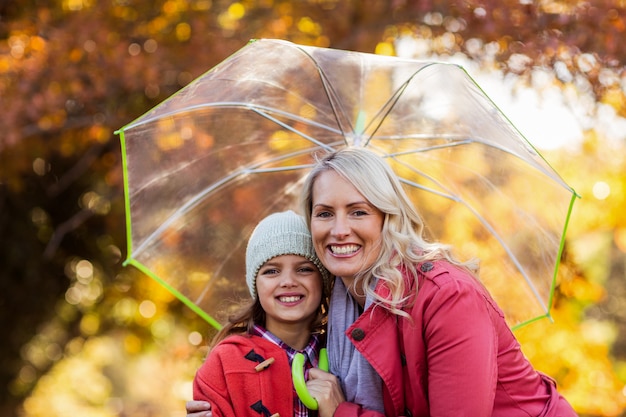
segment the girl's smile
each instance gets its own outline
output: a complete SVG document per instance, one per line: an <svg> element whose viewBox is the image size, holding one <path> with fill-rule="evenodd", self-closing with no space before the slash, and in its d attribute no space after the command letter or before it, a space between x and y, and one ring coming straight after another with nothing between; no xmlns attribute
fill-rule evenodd
<svg viewBox="0 0 626 417"><path fill-rule="evenodd" d="M261 305L266 314L265 328L280 338L287 326L294 325L301 327L308 327L316 317L322 299L322 276L315 264L302 256L289 254L275 257L264 263L258 271L256 281L256 288Z"/></svg>

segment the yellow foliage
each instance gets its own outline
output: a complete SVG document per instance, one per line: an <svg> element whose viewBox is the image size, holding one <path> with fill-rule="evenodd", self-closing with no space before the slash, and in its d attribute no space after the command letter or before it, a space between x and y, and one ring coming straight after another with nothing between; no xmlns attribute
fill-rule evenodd
<svg viewBox="0 0 626 417"><path fill-rule="evenodd" d="M68 57L70 61L74 62L78 62L83 56L83 51L77 48L75 48L71 50Z"/></svg>
<svg viewBox="0 0 626 417"><path fill-rule="evenodd" d="M87 0L63 0L62 4L63 8L63 9L74 12L80 11L84 9L87 9L93 6L93 1Z"/></svg>
<svg viewBox="0 0 626 417"><path fill-rule="evenodd" d="M319 25L314 22L310 17L302 17L298 22L297 26L300 31L306 34L313 35L318 35L321 33L321 29Z"/></svg>
<svg viewBox="0 0 626 417"><path fill-rule="evenodd" d="M618 228L616 228L614 232L614 240L617 247L621 252L626 253L626 228L622 227Z"/></svg>
<svg viewBox="0 0 626 417"><path fill-rule="evenodd" d="M168 21L165 17L161 16L157 16L156 18L149 22L148 27L149 33L158 33L164 30L168 25Z"/></svg>
<svg viewBox="0 0 626 417"><path fill-rule="evenodd" d="M182 12L188 10L189 6L186 0L168 0L163 4L162 8L163 12L167 15L176 15Z"/></svg>
<svg viewBox="0 0 626 417"><path fill-rule="evenodd" d="M135 354L140 352L143 344L141 339L133 334L127 334L123 341L123 345L126 352L131 354Z"/></svg>
<svg viewBox="0 0 626 417"><path fill-rule="evenodd" d="M612 323L587 320L579 324L572 320L574 316L569 308L553 310L554 323L544 320L532 324L517 331L516 335L522 346L524 353L537 369L557 379L560 391L580 414L610 416L617 416L626 405L626 397L615 395L621 392L624 385L613 372L609 354L609 347L616 335L616 331Z"/></svg>
<svg viewBox="0 0 626 417"><path fill-rule="evenodd" d="M211 9L212 5L213 5L212 0L197 0L193 2L191 6L193 10L203 11L207 11Z"/></svg>
<svg viewBox="0 0 626 417"><path fill-rule="evenodd" d="M626 116L626 97L623 92L619 85L612 88L609 88L603 95L600 101L605 104L610 105L617 113L622 115L622 117Z"/></svg>
<svg viewBox="0 0 626 417"><path fill-rule="evenodd" d="M191 36L191 27L188 23L184 22L180 22L182 23L177 24L175 30L176 36L179 42L184 42L188 40Z"/></svg>
<svg viewBox="0 0 626 417"><path fill-rule="evenodd" d="M228 8L228 14L231 19L238 20L242 19L245 15L246 12L245 7L242 3L238 2L236 2L231 4Z"/></svg>
<svg viewBox="0 0 626 417"><path fill-rule="evenodd" d="M83 316L80 323L80 328L83 335L87 336L96 335L100 328L100 316L92 314L88 314Z"/></svg>
<svg viewBox="0 0 626 417"><path fill-rule="evenodd" d="M44 50L47 44L47 41L43 38L39 36L31 36L29 45L32 50L38 52L40 52Z"/></svg>
<svg viewBox="0 0 626 417"><path fill-rule="evenodd" d="M566 297L582 301L586 303L596 303L601 301L605 295L604 287L596 283L591 282L581 277L577 276L572 279L562 281L559 288L561 293Z"/></svg>
<svg viewBox="0 0 626 417"><path fill-rule="evenodd" d="M116 349L111 345L115 342L109 337L90 339L76 355L55 364L45 377L40 380L32 395L24 402L24 409L28 417L41 417L53 415L72 415L90 417L112 417L116 414L106 407L92 407L93 403L103 405L110 398L112 391L112 381L100 370L116 360Z"/></svg>
<svg viewBox="0 0 626 417"><path fill-rule="evenodd" d="M395 49L392 43L388 42L381 42L377 44L375 49L375 53L380 55L395 56Z"/></svg>

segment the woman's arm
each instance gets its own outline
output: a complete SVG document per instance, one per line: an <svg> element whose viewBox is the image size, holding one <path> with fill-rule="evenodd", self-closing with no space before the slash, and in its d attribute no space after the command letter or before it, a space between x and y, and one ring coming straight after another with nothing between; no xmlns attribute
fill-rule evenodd
<svg viewBox="0 0 626 417"><path fill-rule="evenodd" d="M500 313L480 291L468 282L451 280L441 287L427 307L424 324L424 334L426 345L430 415L434 417L452 416L485 417L491 416L494 402L498 371L497 365L498 341L494 323L495 317Z"/></svg>

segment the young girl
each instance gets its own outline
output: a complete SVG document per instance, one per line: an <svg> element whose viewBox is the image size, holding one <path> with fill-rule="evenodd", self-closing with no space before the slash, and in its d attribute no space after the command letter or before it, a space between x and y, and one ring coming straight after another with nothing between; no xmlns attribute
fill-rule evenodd
<svg viewBox="0 0 626 417"><path fill-rule="evenodd" d="M196 374L193 387L194 400L208 400L213 416L235 417L306 416L318 415L302 404L295 393L291 377L291 363L296 353L304 353L306 369L317 366L319 352L325 341L323 332L326 318L329 274L316 256L308 229L303 218L292 211L271 214L259 223L250 237L246 252L246 280L252 299L214 338L208 357Z"/></svg>

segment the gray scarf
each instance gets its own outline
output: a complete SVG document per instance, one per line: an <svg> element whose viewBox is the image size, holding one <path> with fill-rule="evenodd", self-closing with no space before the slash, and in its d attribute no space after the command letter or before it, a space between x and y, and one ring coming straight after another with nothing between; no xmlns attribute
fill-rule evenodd
<svg viewBox="0 0 626 417"><path fill-rule="evenodd" d="M384 413L384 406L382 398L382 382L380 377L369 363L354 346L345 334L348 328L359 316L359 305L348 292L340 277L336 277L329 307L328 338L328 351L330 370L339 379L347 401L363 406L364 408ZM371 304L372 300L368 297L365 304L365 310Z"/></svg>

